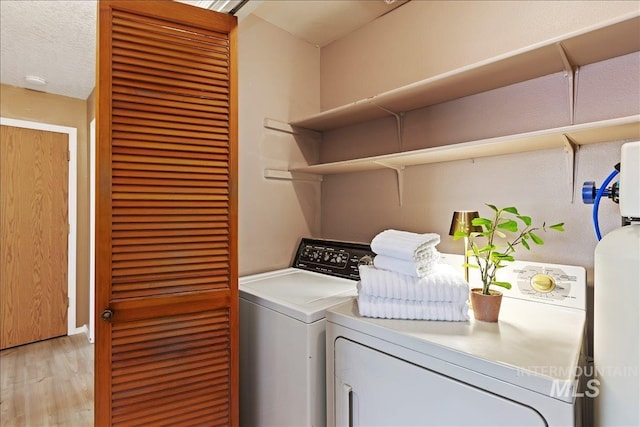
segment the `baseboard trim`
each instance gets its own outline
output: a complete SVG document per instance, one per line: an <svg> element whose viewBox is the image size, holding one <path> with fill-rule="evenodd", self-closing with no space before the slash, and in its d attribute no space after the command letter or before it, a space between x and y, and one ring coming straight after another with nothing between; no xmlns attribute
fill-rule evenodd
<svg viewBox="0 0 640 427"><path fill-rule="evenodd" d="M87 338L89 338L89 329L87 325L85 324L83 325L74 329L70 331L68 335L75 335L85 333L83 334L87 335Z"/></svg>

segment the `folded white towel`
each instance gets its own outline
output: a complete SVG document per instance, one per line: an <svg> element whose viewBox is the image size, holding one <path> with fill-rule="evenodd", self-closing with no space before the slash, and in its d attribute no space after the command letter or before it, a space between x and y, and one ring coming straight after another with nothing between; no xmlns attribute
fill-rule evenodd
<svg viewBox="0 0 640 427"><path fill-rule="evenodd" d="M440 241L440 235L433 233L420 234L404 231L390 229L382 232L377 235L372 239L371 246L372 251L377 254L407 260L412 260L416 261L425 256L429 256L427 249L435 247Z"/></svg>
<svg viewBox="0 0 640 427"><path fill-rule="evenodd" d="M430 301L463 303L467 301L469 296L469 286L461 274L456 271L454 267L446 264L436 264L432 273L422 279L383 270L367 265L359 266L360 281L358 285L359 293L370 296L423 302Z"/></svg>
<svg viewBox="0 0 640 427"><path fill-rule="evenodd" d="M362 294L358 296L358 305L360 316L391 319L428 320L459 321L467 321L469 317L468 311L469 307L467 302L462 303L440 302L428 302L410 301L387 298L374 297L368 295Z"/></svg>
<svg viewBox="0 0 640 427"><path fill-rule="evenodd" d="M417 261L413 261L397 258L390 257L385 255L376 255L374 259L374 266L380 269L394 272L419 278L425 277L431 273L434 267L438 262L440 258L440 253L434 248L428 248L423 251L423 256Z"/></svg>

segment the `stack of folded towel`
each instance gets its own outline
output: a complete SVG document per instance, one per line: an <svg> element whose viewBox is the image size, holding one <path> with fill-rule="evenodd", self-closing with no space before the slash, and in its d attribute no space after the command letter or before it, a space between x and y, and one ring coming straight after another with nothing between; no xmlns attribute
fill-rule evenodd
<svg viewBox="0 0 640 427"><path fill-rule="evenodd" d="M393 230L385 230L374 237L371 243L371 249L377 255L374 259L374 264L377 268L416 277L424 277L428 275L439 260L439 254L435 247L440 241L440 236L434 233L418 234L405 231Z"/></svg>
<svg viewBox="0 0 640 427"><path fill-rule="evenodd" d="M359 267L360 279L358 286L358 303L359 311L362 316L392 319L408 319L462 321L468 320L468 303L469 287L464 278L449 265L438 263L439 254L435 248L440 239L437 234L418 234L394 230L386 230L375 237L371 243L372 250L376 253L373 266L363 265Z"/></svg>

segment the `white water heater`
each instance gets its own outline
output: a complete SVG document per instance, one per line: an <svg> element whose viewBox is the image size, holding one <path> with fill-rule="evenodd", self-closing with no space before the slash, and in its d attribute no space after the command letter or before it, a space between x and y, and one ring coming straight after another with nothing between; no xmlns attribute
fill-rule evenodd
<svg viewBox="0 0 640 427"><path fill-rule="evenodd" d="M596 246L594 272L594 364L596 377L599 382L598 391L594 407L595 426L640 426L640 141L624 144L622 148L620 168L619 199L621 215L629 220L631 224L614 230L605 236Z"/></svg>

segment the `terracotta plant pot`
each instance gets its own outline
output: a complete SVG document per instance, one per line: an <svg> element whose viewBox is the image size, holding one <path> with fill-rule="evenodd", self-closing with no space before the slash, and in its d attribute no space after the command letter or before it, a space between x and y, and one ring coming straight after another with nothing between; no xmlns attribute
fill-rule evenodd
<svg viewBox="0 0 640 427"><path fill-rule="evenodd" d="M484 295L481 288L475 288L471 290L471 302L474 314L474 319L487 322L497 322L498 320L502 297L503 296L501 292L489 289L490 295Z"/></svg>

